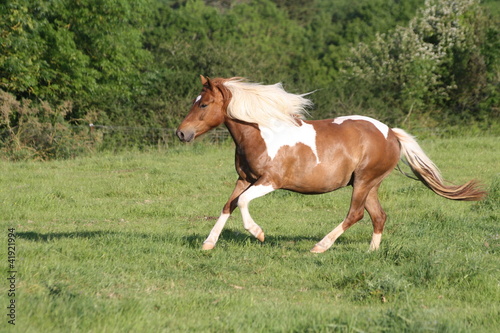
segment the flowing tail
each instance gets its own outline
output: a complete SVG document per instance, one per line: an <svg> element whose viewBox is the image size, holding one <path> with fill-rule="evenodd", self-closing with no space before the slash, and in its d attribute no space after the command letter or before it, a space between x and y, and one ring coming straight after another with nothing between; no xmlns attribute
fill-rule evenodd
<svg viewBox="0 0 500 333"><path fill-rule="evenodd" d="M456 200L477 201L483 199L487 193L482 189L477 181L472 180L460 186L450 185L445 185L439 170L424 152L414 138L403 130L394 127L392 130L396 136L400 144L402 157L404 156L415 176L436 194L449 199Z"/></svg>

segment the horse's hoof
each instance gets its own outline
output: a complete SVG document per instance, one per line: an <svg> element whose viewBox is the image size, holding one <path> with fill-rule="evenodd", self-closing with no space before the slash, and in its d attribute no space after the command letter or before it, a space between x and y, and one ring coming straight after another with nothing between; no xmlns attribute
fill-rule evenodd
<svg viewBox="0 0 500 333"><path fill-rule="evenodd" d="M212 250L215 246L215 244L211 243L210 243L206 242L208 243L203 243L202 250Z"/></svg>
<svg viewBox="0 0 500 333"><path fill-rule="evenodd" d="M256 237L260 242L264 242L265 238L265 235L263 231L261 231Z"/></svg>
<svg viewBox="0 0 500 333"><path fill-rule="evenodd" d="M322 253L326 251L327 249L317 244L318 245L316 245L309 251L312 253Z"/></svg>

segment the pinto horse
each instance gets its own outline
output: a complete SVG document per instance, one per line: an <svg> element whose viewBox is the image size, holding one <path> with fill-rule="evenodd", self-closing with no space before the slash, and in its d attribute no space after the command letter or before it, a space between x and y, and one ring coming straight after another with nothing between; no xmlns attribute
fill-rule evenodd
<svg viewBox="0 0 500 333"><path fill-rule="evenodd" d="M378 190L382 181L396 166L403 156L415 175L423 184L442 197L455 200L481 200L486 194L473 179L462 186L445 185L437 167L425 154L413 137L400 129L392 128L372 118L361 116L348 116L331 119L307 121L303 119L312 102L303 96L286 92L279 83L274 85L265 85L247 82L242 78L221 78L211 79L201 76L202 92L193 102L191 110L175 132L181 141L190 142L200 135L224 123L236 145L235 167L239 176L234 189L221 214L203 245L204 250L213 249L228 218L236 207L240 209L245 229L260 241L264 242L264 231L252 218L248 208L250 201L280 188L306 194L327 193L351 184L353 190L349 211L343 222L316 244L310 252L321 253L329 249L340 235L363 217L365 208L371 217L373 229L370 251L379 248L386 218L378 198Z"/></svg>

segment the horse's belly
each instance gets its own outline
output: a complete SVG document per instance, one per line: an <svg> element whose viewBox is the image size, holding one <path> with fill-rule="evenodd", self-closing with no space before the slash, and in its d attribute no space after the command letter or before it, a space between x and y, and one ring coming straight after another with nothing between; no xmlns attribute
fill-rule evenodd
<svg viewBox="0 0 500 333"><path fill-rule="evenodd" d="M310 148L304 145L298 145L294 147L285 147L279 152L283 155L278 155L265 169L268 174L278 187L302 193L321 193L330 192L339 188L347 185L351 179L355 164L355 160L351 157L347 155L340 149L333 149L327 154L323 154L318 157Z"/></svg>
<svg viewBox="0 0 500 333"><path fill-rule="evenodd" d="M290 190L302 193L324 193L333 191L349 184L352 176L352 172L347 166L339 166L338 168L334 168L330 165L321 165L321 163L312 168L302 170L300 173L295 172L293 176L289 175L284 177L284 181L281 187Z"/></svg>

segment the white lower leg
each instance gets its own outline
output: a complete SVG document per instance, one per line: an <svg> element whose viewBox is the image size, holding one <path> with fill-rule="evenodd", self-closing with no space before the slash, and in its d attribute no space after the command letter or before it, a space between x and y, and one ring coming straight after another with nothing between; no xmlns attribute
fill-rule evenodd
<svg viewBox="0 0 500 333"><path fill-rule="evenodd" d="M264 241L264 233L261 227L255 223L253 219L251 217L247 209L245 209L241 211L244 225L244 228L251 233L254 237L258 239L262 242Z"/></svg>
<svg viewBox="0 0 500 333"><path fill-rule="evenodd" d="M226 214L222 213L215 224L206 240L204 241L203 246L202 248L205 250L209 250L214 248L221 233L230 215L231 214Z"/></svg>
<svg viewBox="0 0 500 333"><path fill-rule="evenodd" d="M264 241L264 233L261 227L255 223L251 216L248 209L249 202L254 199L260 197L275 190L271 185L258 185L256 186L252 186L240 196L238 202L238 206L242 215L244 227L247 230L255 237L262 242Z"/></svg>
<svg viewBox="0 0 500 333"><path fill-rule="evenodd" d="M380 245L382 234L383 233L373 233L372 240L370 244L370 248L368 249L371 251L378 250Z"/></svg>
<svg viewBox="0 0 500 333"><path fill-rule="evenodd" d="M320 242L315 245L311 252L316 253L322 253L329 249L334 243L339 236L344 232L343 223L341 223L331 232L324 237Z"/></svg>

